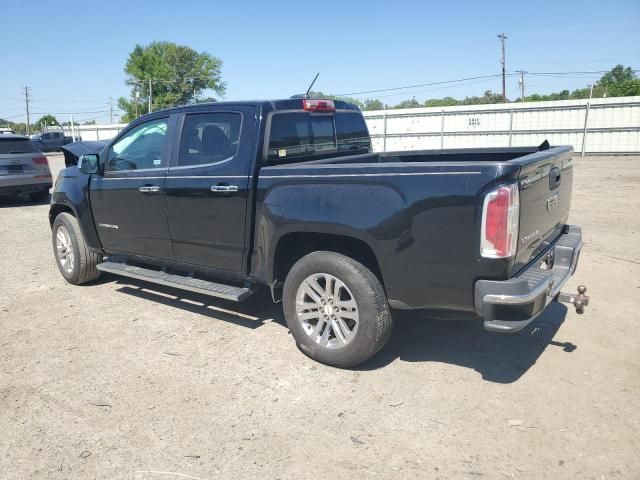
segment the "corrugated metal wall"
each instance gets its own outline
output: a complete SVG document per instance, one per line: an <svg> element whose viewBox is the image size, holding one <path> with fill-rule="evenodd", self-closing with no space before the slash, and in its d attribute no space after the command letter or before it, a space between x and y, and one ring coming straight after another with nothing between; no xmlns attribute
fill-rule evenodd
<svg viewBox="0 0 640 480"><path fill-rule="evenodd" d="M113 138L129 124L123 123L121 124L106 124L84 125L75 125L74 128L73 135L70 126L64 126L63 128L65 135L79 137L84 141L103 140L108 140Z"/></svg>
<svg viewBox="0 0 640 480"><path fill-rule="evenodd" d="M585 153L640 153L640 96L632 97L593 99L587 115L587 100L577 100L448 107L440 108L422 108L364 112L376 151L511 146L536 146L546 139L553 145L573 145L575 152L582 152L582 139L586 138ZM111 139L127 124L111 125L79 125L82 140ZM585 115L587 119L587 133L585 137ZM70 131L65 126L65 132L70 136Z"/></svg>
<svg viewBox="0 0 640 480"><path fill-rule="evenodd" d="M573 145L575 152L581 152L584 137L586 153L640 153L640 96L597 99L593 99L589 105L587 100L576 100L448 107L438 108L422 108L364 112L376 151L511 146L531 146L540 144L546 139L553 145Z"/></svg>

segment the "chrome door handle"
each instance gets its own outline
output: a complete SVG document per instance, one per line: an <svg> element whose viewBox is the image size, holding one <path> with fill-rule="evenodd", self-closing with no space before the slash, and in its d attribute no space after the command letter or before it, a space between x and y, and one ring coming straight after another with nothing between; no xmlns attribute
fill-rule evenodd
<svg viewBox="0 0 640 480"><path fill-rule="evenodd" d="M237 192L238 190L238 186L232 185L215 185L210 188L212 192L220 193L224 193Z"/></svg>
<svg viewBox="0 0 640 480"><path fill-rule="evenodd" d="M138 190L143 193L157 193L160 191L160 187L158 186L140 186Z"/></svg>

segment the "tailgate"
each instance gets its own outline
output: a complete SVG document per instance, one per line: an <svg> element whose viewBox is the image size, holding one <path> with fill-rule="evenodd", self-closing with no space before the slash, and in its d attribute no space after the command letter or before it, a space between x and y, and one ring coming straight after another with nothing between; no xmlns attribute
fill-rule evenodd
<svg viewBox="0 0 640 480"><path fill-rule="evenodd" d="M573 171L572 154L574 150L570 147L555 147L548 150L535 153L521 158L522 164L519 176L520 215L518 243L514 273L521 269L543 251L561 234L568 220L572 191Z"/></svg>

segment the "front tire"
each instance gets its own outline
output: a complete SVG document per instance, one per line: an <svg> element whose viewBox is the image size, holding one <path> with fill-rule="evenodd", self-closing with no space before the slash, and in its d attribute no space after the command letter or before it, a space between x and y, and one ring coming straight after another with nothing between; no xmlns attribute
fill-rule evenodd
<svg viewBox="0 0 640 480"><path fill-rule="evenodd" d="M286 322L300 350L311 358L325 364L343 368L353 367L369 359L383 348L391 336L393 322L384 289L375 274L364 265L349 257L334 252L318 251L301 258L291 269L285 280L283 295L283 303Z"/></svg>
<svg viewBox="0 0 640 480"><path fill-rule="evenodd" d="M101 273L95 266L102 260L101 255L91 252L88 248L77 219L71 214L63 212L56 217L52 229L52 238L54 253L59 270L67 282L76 285L83 284L97 279Z"/></svg>

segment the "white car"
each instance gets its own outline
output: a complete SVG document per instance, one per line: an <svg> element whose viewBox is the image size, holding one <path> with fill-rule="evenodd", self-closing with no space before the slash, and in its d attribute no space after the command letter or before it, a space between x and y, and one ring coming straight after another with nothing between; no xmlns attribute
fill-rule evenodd
<svg viewBox="0 0 640 480"><path fill-rule="evenodd" d="M30 139L24 136L2 133L0 137L0 194L9 195L28 194L33 202L43 202L49 198L49 191L52 186L52 175L48 163L47 157L34 146Z"/></svg>

